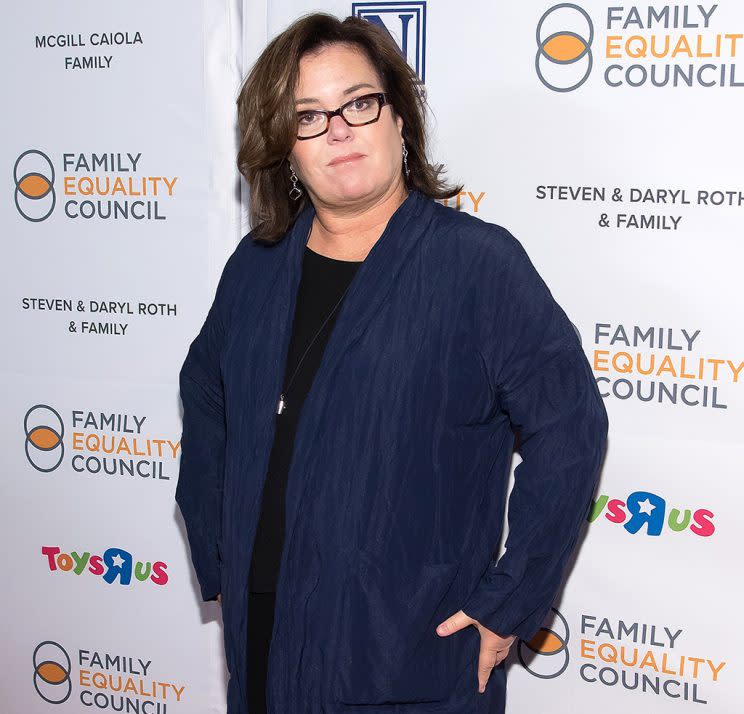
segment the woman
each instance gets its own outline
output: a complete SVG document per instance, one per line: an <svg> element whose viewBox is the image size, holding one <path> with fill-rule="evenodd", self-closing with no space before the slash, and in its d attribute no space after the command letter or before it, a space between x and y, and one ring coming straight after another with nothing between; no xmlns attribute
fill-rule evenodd
<svg viewBox="0 0 744 714"><path fill-rule="evenodd" d="M191 345L179 377L184 410L180 474L176 496L185 521L202 598L222 601L228 669L228 713L445 713L504 712L505 658L516 637L528 640L537 633L556 593L592 497L607 433L606 412L576 332L516 239L505 230L435 202L460 191L441 180L442 168L426 162L423 94L415 76L384 32L363 20L315 14L296 21L267 46L248 77L238 99L241 140L239 166L249 185L252 229L229 258L203 327ZM515 432L520 436L522 460L509 501L509 534L504 555L496 562Z"/></svg>

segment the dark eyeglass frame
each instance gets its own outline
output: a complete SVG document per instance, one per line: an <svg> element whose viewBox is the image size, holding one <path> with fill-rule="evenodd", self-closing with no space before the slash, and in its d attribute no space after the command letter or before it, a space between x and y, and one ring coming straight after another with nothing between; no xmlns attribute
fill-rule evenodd
<svg viewBox="0 0 744 714"><path fill-rule="evenodd" d="M311 136L297 136L297 140L305 140L315 138L328 132L331 118L337 115L341 117L348 126L357 127L373 123L379 120L383 106L390 103L386 92L376 92L362 95L353 98L336 109L331 111L315 109L298 111L297 116L299 122L301 116L309 113L318 114L324 114L326 117L326 124L324 130ZM347 107L357 101L370 98L375 98L378 103L378 112L376 117L367 121L359 123L353 123L347 120L342 112Z"/></svg>

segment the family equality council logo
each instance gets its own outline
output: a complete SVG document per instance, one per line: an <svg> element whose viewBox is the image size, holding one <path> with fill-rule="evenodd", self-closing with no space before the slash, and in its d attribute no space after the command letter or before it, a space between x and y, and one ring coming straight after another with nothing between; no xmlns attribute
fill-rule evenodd
<svg viewBox="0 0 744 714"><path fill-rule="evenodd" d="M160 676L157 672L153 660L148 657L120 653L114 654L89 648L76 648L72 650L73 656L58 642L51 640L44 640L35 647L33 654L33 684L37 694L44 702L55 705L67 702L74 693L85 708L121 712L138 712L150 714L167 714L169 704L176 707L186 699L187 684Z"/></svg>
<svg viewBox="0 0 744 714"><path fill-rule="evenodd" d="M83 152L62 153L56 159L60 170L55 172L55 162L49 154L34 147L22 152L15 161L13 169L15 207L19 214L28 221L35 223L43 222L52 216L57 205L57 194L61 196L61 207L66 220L166 220L168 208L177 197L177 176L149 172L141 151Z"/></svg>
<svg viewBox="0 0 744 714"><path fill-rule="evenodd" d="M618 691L622 689L678 701L708 704L726 671L727 662L711 653L690 652L685 644L686 629L668 624L640 622L632 618L613 619L586 612L575 613L578 640L571 638L571 628L566 617L555 608L551 608L541 629L528 641L519 640L515 653L523 668L538 679L553 679L563 676L577 676L583 684L592 687L602 686ZM577 660L572 669L568 672L571 659Z"/></svg>
<svg viewBox="0 0 744 714"><path fill-rule="evenodd" d="M23 425L26 461L37 471L46 474L56 471L65 461L65 454L69 452L68 463L74 473L95 476L131 477L140 482L144 480L169 481L180 453L180 440L160 435L156 425L154 434L147 429L148 417L142 414L123 413L113 410L71 409L68 418L71 429L66 429L66 424L58 410L47 404L35 404L24 414Z"/></svg>
<svg viewBox="0 0 744 714"><path fill-rule="evenodd" d="M550 8L543 14L537 24L536 37L538 48L535 61L537 75L545 86L557 92L567 92L577 89L587 80L592 70L593 58L591 50L594 34L594 27L590 16L580 6L570 3L561 3Z"/></svg>
<svg viewBox="0 0 744 714"><path fill-rule="evenodd" d="M743 87L744 82L736 79L738 52L744 41L744 32L730 32L724 25L726 6L720 3L685 5L609 6L601 10L593 8L595 20L579 5L572 3L559 3L548 8L537 21L535 69L537 76L544 86L556 92L572 92L584 84L599 64L604 84L611 88L638 87L677 89L696 87ZM595 43L595 24L607 32L600 42Z"/></svg>

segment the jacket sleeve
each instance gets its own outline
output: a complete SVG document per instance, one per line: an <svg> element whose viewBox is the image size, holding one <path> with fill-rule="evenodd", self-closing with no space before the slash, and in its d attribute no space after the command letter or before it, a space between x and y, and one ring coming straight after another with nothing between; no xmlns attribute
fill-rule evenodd
<svg viewBox="0 0 744 714"><path fill-rule="evenodd" d="M229 291L229 271L235 257L231 257L225 266L216 291L215 297L200 331L191 343L179 374L179 384L183 413L179 475L175 496L186 526L192 561L204 601L215 600L220 591L220 562L219 541L221 530L221 511L225 457L226 429L223 386L220 365L220 357L226 331L225 306Z"/></svg>
<svg viewBox="0 0 744 714"><path fill-rule="evenodd" d="M512 634L529 641L538 631L559 589L565 568L585 520L597 481L608 430L608 420L604 404L577 332L537 272L521 244L503 228L495 240L504 241L503 270L492 280L499 285L489 290L487 313L482 340L485 361L497 398L519 435L522 461L516 468L508 506L508 535L502 557L496 562L493 558L462 610L501 637Z"/></svg>

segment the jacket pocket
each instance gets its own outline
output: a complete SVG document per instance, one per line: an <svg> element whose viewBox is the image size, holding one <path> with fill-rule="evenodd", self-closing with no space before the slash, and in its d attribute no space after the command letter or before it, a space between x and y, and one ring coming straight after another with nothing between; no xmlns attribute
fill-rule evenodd
<svg viewBox="0 0 744 714"><path fill-rule="evenodd" d="M461 631L442 638L434 631L437 625L458 609L453 584L460 564L456 562L424 563L417 566L415 572L358 548L353 553L342 596L339 629L340 636L335 679L335 695L339 702L346 704L368 704L434 702L445 700L451 695L461 658L456 649L463 639Z"/></svg>

